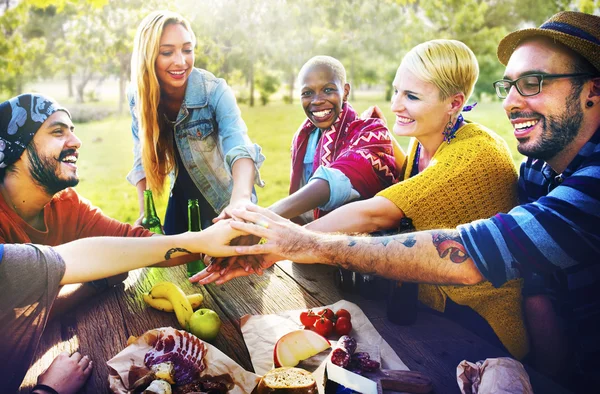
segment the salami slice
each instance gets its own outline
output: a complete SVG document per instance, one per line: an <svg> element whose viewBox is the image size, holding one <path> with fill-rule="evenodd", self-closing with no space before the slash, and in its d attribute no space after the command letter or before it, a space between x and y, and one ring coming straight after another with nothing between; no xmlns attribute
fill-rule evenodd
<svg viewBox="0 0 600 394"><path fill-rule="evenodd" d="M331 358L331 362L336 365L342 367L346 367L349 363L351 358L349 354L343 348L337 347L332 351Z"/></svg>
<svg viewBox="0 0 600 394"><path fill-rule="evenodd" d="M345 335L340 337L331 355L331 362L336 365L344 368L350 363L351 357L355 350L356 350L357 344L356 340L349 336Z"/></svg>
<svg viewBox="0 0 600 394"><path fill-rule="evenodd" d="M200 374L206 367L204 360L207 348L204 342L189 333L171 328L162 328L157 336L150 344L154 347L146 353L144 361L147 367L166 362L173 362L174 381L179 385L187 384L198 378Z"/></svg>

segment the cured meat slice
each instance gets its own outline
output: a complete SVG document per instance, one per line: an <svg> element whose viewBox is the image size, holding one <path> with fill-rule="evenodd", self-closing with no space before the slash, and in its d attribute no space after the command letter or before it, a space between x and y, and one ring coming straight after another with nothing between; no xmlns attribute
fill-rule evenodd
<svg viewBox="0 0 600 394"><path fill-rule="evenodd" d="M205 343L196 337L184 331L177 330L172 328L164 328L159 331L157 336L151 339L150 344L153 348L147 352L144 358L144 362L147 367L166 362L171 362L173 365L173 375L176 384L181 385L189 383L197 379L206 368L204 360L207 350Z"/></svg>

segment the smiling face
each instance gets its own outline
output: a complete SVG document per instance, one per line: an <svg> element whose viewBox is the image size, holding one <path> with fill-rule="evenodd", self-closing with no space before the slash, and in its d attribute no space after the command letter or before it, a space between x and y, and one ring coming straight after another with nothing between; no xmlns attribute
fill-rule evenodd
<svg viewBox="0 0 600 394"><path fill-rule="evenodd" d="M503 102L503 106L514 128L514 134L518 141L518 151L527 156L547 161L555 157L569 145L574 140L578 133L583 119L582 96L582 89L573 85L573 80L568 78L544 80L540 93L534 96L524 97L519 94L516 88L512 87ZM572 73L573 55L567 48L543 38L536 38L521 44L513 53L507 65L504 79L513 80L528 74L563 74Z"/></svg>
<svg viewBox="0 0 600 394"><path fill-rule="evenodd" d="M82 143L74 133L74 126L69 116L63 111L56 111L46 119L28 146L24 158L24 162L27 166L32 179L46 191L48 195L52 195L68 187L76 186L79 181L77 170L78 150Z"/></svg>
<svg viewBox="0 0 600 394"><path fill-rule="evenodd" d="M182 25L177 23L166 25L161 36L159 50L155 63L156 74L162 89L169 91L176 91L185 88L187 80L193 68L194 62L193 40L190 32Z"/></svg>
<svg viewBox="0 0 600 394"><path fill-rule="evenodd" d="M394 90L391 107L396 117L393 128L395 134L401 136L421 137L434 136L441 138L445 126L449 120L452 107L452 97L445 100L440 99L440 90L434 84L418 79L405 65L401 65L397 72L393 84Z"/></svg>
<svg viewBox="0 0 600 394"><path fill-rule="evenodd" d="M326 65L315 65L306 70L300 78L301 102L307 117L315 126L322 130L330 128L337 119L341 111L343 103L346 101L350 90L349 84L343 84L335 74L331 68Z"/></svg>

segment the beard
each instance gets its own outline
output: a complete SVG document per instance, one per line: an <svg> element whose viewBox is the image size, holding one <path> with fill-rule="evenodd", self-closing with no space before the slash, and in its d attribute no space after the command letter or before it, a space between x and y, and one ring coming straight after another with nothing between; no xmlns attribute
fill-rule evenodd
<svg viewBox="0 0 600 394"><path fill-rule="evenodd" d="M551 160L553 158L563 150L574 140L578 133L583 119L583 112L579 104L579 96L582 89L574 89L573 93L567 98L565 105L565 111L561 114L557 116L544 116L539 120L543 123L542 131L539 142L532 141L531 137L519 143L517 148L520 153L526 156L545 161ZM521 117L532 117L533 114L520 114L516 113L510 116Z"/></svg>
<svg viewBox="0 0 600 394"><path fill-rule="evenodd" d="M58 159L51 156L42 157L38 152L35 144L31 143L27 147L27 152L30 163L30 173L34 181L44 189L48 195L53 195L60 191L70 187L76 186L79 182L77 175L64 179L60 177L60 167L62 158L75 153L75 150L70 149L62 151Z"/></svg>

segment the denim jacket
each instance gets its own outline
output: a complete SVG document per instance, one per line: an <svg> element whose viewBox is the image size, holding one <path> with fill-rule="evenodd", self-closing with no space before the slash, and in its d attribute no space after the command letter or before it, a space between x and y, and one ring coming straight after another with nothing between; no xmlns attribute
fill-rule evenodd
<svg viewBox="0 0 600 394"><path fill-rule="evenodd" d="M216 78L212 73L195 67L189 77L184 99L178 114L174 127L176 145L184 165L193 181L217 213L221 212L229 203L233 186L232 167L236 160L247 157L254 161L255 169L255 184L262 187L265 183L260 179L259 169L265 158L259 145L252 143L247 134L247 128L243 120L234 95L224 79ZM141 156L141 148L138 121L135 109L135 91L131 89L128 94L132 119L132 132L134 144L134 164L126 179L134 186L145 177ZM175 178L174 170L170 174L170 193L173 189Z"/></svg>

